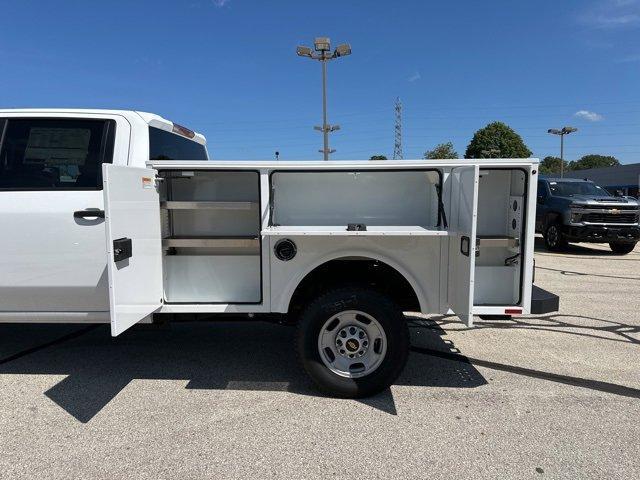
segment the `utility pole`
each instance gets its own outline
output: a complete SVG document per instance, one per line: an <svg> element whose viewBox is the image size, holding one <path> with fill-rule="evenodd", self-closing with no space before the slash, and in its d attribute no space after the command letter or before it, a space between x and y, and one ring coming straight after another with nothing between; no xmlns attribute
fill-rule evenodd
<svg viewBox="0 0 640 480"><path fill-rule="evenodd" d="M319 37L314 40L314 52L311 48L303 46L297 46L297 52L298 56L304 56L321 62L322 66L322 92L323 114L323 122L322 126L315 126L314 129L323 132L323 149L318 151L324 154L322 155L325 161L329 160L329 154L334 153L335 149L329 149L329 133L340 129L339 125L331 125L327 123L327 62L336 58L349 55L351 54L351 48L349 44L342 44L337 47L333 53L330 52L330 39L326 37Z"/></svg>
<svg viewBox="0 0 640 480"><path fill-rule="evenodd" d="M395 141L394 148L393 159L403 159L402 142L402 104L398 96L395 103Z"/></svg>
<svg viewBox="0 0 640 480"><path fill-rule="evenodd" d="M564 170L564 159L563 154L564 140L564 136L577 131L577 128L573 127L566 127L566 126L561 129L549 129L548 132L550 134L559 135L561 140L560 145L560 157L561 161L560 170L560 177L563 178Z"/></svg>

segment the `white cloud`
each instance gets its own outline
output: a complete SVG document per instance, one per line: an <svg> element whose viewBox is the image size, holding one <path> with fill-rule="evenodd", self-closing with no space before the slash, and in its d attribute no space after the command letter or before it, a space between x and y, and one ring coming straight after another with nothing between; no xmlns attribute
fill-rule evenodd
<svg viewBox="0 0 640 480"><path fill-rule="evenodd" d="M631 63L640 62L640 53L638 54L633 54L625 56L622 57L616 60L619 63Z"/></svg>
<svg viewBox="0 0 640 480"><path fill-rule="evenodd" d="M604 117L601 115L597 113L586 110L580 110L575 113L574 116L583 119L593 122L601 121Z"/></svg>
<svg viewBox="0 0 640 480"><path fill-rule="evenodd" d="M579 21L588 26L601 29L612 29L637 26L640 25L640 0L600 0L592 5L578 17Z"/></svg>
<svg viewBox="0 0 640 480"><path fill-rule="evenodd" d="M228 4L230 0L212 0L213 4L217 7L223 7L227 4Z"/></svg>
<svg viewBox="0 0 640 480"><path fill-rule="evenodd" d="M408 77L408 81L410 82L414 82L421 79L421 76L419 72L415 72L414 74Z"/></svg>

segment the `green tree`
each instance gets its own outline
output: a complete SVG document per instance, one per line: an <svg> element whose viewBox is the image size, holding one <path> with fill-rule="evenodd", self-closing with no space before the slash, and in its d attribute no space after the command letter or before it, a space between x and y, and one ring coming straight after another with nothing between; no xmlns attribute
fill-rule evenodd
<svg viewBox="0 0 640 480"><path fill-rule="evenodd" d="M489 158L493 157L512 158L527 158L531 156L531 152L524 143L522 139L515 131L505 124L501 122L494 122L489 124L475 133L465 152L465 158Z"/></svg>
<svg viewBox="0 0 640 480"><path fill-rule="evenodd" d="M561 170L561 160L559 157L547 156L541 161L539 169L541 174L546 175L559 174ZM569 162L564 161L564 171L569 171Z"/></svg>
<svg viewBox="0 0 640 480"><path fill-rule="evenodd" d="M432 150L427 150L424 154L424 159L454 159L458 158L458 154L454 149L453 142L447 142L436 145Z"/></svg>
<svg viewBox="0 0 640 480"><path fill-rule="evenodd" d="M387 160L387 157L384 155L374 155L370 157L370 160Z"/></svg>
<svg viewBox="0 0 640 480"><path fill-rule="evenodd" d="M594 168L600 168L604 167L617 166L621 164L615 157L611 156L606 156L595 154L588 154L590 155L585 155L578 160L570 162L569 167L572 170L580 170Z"/></svg>

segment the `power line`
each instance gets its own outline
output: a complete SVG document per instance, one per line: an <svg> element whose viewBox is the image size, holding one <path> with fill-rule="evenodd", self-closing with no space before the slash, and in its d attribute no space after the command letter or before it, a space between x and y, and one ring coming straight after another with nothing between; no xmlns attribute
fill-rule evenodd
<svg viewBox="0 0 640 480"><path fill-rule="evenodd" d="M454 107L448 106L439 108L437 107L430 107L430 111L450 111L460 109L467 110L491 109L491 112L481 115L467 116L469 115L460 116L456 115L432 117L419 115L407 117L407 118L424 119L438 119L481 118L488 115L505 116L495 112L506 109L529 108L563 108L572 107L579 108L582 104L557 104L555 105L530 105L508 106L478 106L472 107L468 106ZM311 116L299 117L289 117L273 119L266 118L269 114L265 113L265 120L232 119L198 122L199 125L206 125L210 126L217 125L240 124L267 124L291 122L304 122L312 120ZM371 117L376 113L383 115L386 109L379 108L363 111L334 113L334 117L338 118L347 117ZM623 103L627 105L640 104L640 102L606 102L600 103L584 102L590 105L621 104ZM640 110L636 110L611 111L605 112L607 115L636 113L640 112ZM540 116L541 114L526 114L522 115L510 115L510 117L519 117Z"/></svg>

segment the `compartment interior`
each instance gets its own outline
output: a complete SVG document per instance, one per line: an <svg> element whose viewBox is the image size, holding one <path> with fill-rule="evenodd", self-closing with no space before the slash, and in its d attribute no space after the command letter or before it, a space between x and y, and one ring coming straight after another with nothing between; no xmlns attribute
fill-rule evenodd
<svg viewBox="0 0 640 480"><path fill-rule="evenodd" d="M159 172L163 180L160 186L163 254L164 296L167 303L261 303L260 179L258 171L167 170ZM394 231L422 235L445 233L439 200L440 176L437 171L386 171L274 172L271 177L272 198L270 224L273 228L304 227L302 231L326 234L325 230L346 230L349 224L365 224L370 234L388 234ZM515 305L520 304L523 242L523 228L526 192L526 173L519 169L480 169L477 226L478 251L476 256L474 306Z"/></svg>
<svg viewBox="0 0 640 480"><path fill-rule="evenodd" d="M271 175L272 200L271 225L276 228L287 226L301 226L331 227L343 232L349 224L364 224L368 230L377 231L376 227L413 227L414 234L425 234L440 227L441 221L439 213L438 190L440 186L440 174L436 171L399 171L388 170L384 171L276 172Z"/></svg>
<svg viewBox="0 0 640 480"><path fill-rule="evenodd" d="M259 173L250 171L176 171L161 171L162 182L160 194L163 247L164 294L167 303L259 303L261 298L260 213Z"/></svg>
<svg viewBox="0 0 640 480"><path fill-rule="evenodd" d="M519 169L480 169L477 218L477 250L475 273L474 305L516 305L520 302L523 241L522 243L526 192L526 173Z"/></svg>

